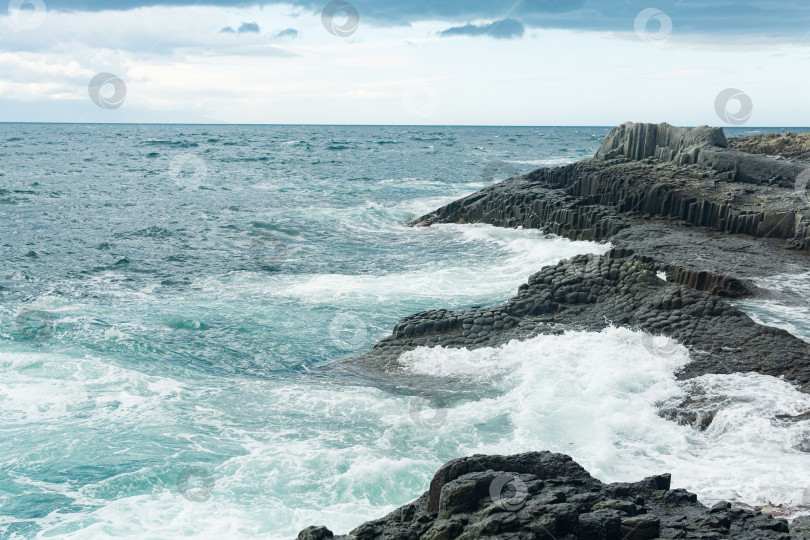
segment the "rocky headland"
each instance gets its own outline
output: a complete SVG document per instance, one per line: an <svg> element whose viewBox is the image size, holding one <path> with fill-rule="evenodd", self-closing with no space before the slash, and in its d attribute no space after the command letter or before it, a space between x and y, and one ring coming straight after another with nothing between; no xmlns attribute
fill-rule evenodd
<svg viewBox="0 0 810 540"><path fill-rule="evenodd" d="M405 380L398 361L401 353L419 347L491 347L541 334L622 326L644 331L649 350L656 354L670 354L652 341L655 334L669 337L689 348L691 360L676 376L685 380L703 375L755 372L785 379L804 392L810 392L810 345L785 331L755 323L729 301L749 297L773 297L780 294L757 287L757 278L807 272L810 259L810 213L808 135L763 135L727 140L721 128L626 123L611 130L594 158L559 168L545 168L505 181L454 202L412 222L415 227L443 223L485 223L503 227L533 228L568 238L611 243L612 249L604 256L579 256L539 270L508 301L496 306L433 310L406 317L369 352L336 368L371 381L389 381L401 391L419 392L420 383ZM711 508L701 505L693 494L670 489L667 475L632 484L603 485L565 456L543 453L508 457L476 456L448 463L437 474L428 493L385 518L359 527L348 538L630 538L808 538L802 519L789 523L724 503ZM678 406L660 412L662 416L703 429L711 423L716 406L695 393ZM526 488L520 509L509 508L488 491L493 480L511 474L509 485ZM315 528L302 532L300 538L332 538L327 530Z"/></svg>

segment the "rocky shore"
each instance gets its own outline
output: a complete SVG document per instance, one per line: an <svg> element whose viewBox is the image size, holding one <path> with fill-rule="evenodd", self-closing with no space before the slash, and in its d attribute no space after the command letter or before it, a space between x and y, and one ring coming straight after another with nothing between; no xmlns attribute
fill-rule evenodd
<svg viewBox="0 0 810 540"><path fill-rule="evenodd" d="M810 538L808 522L803 519L794 521L791 528L787 521L723 502L708 508L697 501L696 495L680 489L670 490L670 476L666 474L651 477L635 483L602 484L566 455L541 452L507 456L473 456L450 461L437 472L430 484L429 490L416 500L381 519L365 523L345 536L336 536L324 526L309 527L298 535L298 540L350 539L354 540L403 539L439 540L492 538L515 540L532 539L555 540L650 540L658 538L718 539L727 538L750 540Z"/></svg>
<svg viewBox="0 0 810 540"><path fill-rule="evenodd" d="M665 335L689 348L691 361L676 375L683 380L703 375L754 372L782 378L810 393L810 345L787 332L755 323L729 301L749 297L773 297L779 293L759 289L756 278L806 272L810 258L810 194L806 191L810 170L806 135L763 136L728 141L721 128L678 128L666 124L625 124L611 130L594 158L554 169L546 168L500 183L452 203L414 221L414 227L442 223L488 223L496 226L533 228L571 239L610 242L613 248L604 256L580 256L540 270L518 289L517 295L500 305L425 312L406 317L368 353L337 368L378 381L393 380L398 389L418 393L418 385L404 381L398 360L403 352L419 347L491 347L541 334L622 326L644 331L650 352L666 355L652 336ZM566 456L543 453L508 457L476 456L448 463L437 474L427 494L383 519L366 524L351 532L350 538L706 538L807 538L802 520L788 523L725 504L706 509L692 494L670 489L667 475L632 484L603 485ZM662 416L703 429L711 424L715 405L691 394L678 408L660 411ZM526 493L520 509L505 508L487 486L505 474ZM299 538L332 538L328 531L308 528Z"/></svg>
<svg viewBox="0 0 810 540"><path fill-rule="evenodd" d="M541 270L520 287L516 296L501 305L454 310L427 311L404 318L371 352L343 364L365 372L397 373L399 355L418 346L489 347L546 333L558 333L569 329L600 330L610 325L629 327L672 338L689 347L693 360L677 375L685 379L711 373L757 372L793 381L804 391L810 390L810 345L785 331L757 324L726 300L775 294L756 287L755 278L807 271L810 218L808 195L795 184L810 174L810 164L771 156L746 154L729 148L722 129L705 127L689 129L660 124L623 124L609 133L595 157L554 169L545 168L503 182L452 203L414 221L415 227L440 223L485 223L505 227L537 228L567 238L609 242L615 247L604 256L579 256Z"/></svg>

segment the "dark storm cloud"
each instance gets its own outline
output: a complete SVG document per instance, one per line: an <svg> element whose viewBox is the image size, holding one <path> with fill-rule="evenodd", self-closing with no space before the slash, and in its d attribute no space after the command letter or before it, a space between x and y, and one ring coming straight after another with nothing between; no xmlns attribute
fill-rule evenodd
<svg viewBox="0 0 810 540"><path fill-rule="evenodd" d="M672 17L675 32L718 35L729 34L802 38L810 31L810 3L806 0L518 0L503 2L491 0L350 0L366 24L383 25L398 25L433 19L444 20L462 25L473 23L480 19L517 19L530 28L557 28L611 31L632 31L635 17L644 8L658 8ZM120 0L114 3L107 0L48 0L47 5L50 10L72 11L124 10L147 6L188 6L192 5L241 6L280 4L291 4L319 14L327 2L310 0L255 0L251 1L201 0Z"/></svg>
<svg viewBox="0 0 810 540"><path fill-rule="evenodd" d="M238 34L249 33L260 33L260 28L258 24L254 22L243 22L238 29Z"/></svg>
<svg viewBox="0 0 810 540"><path fill-rule="evenodd" d="M461 36L489 36L498 39L512 39L522 37L525 32L525 27L521 22L514 19L505 19L488 24L478 25L470 24L450 28L441 32L440 35L444 37Z"/></svg>
<svg viewBox="0 0 810 540"><path fill-rule="evenodd" d="M282 38L287 37L294 38L298 37L299 33L296 29L292 28L288 28L280 31L274 34L274 37L278 38Z"/></svg>

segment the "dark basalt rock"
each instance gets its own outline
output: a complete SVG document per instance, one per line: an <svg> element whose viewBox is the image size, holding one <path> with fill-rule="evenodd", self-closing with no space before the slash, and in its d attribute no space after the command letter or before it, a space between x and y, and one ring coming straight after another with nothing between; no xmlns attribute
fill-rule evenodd
<svg viewBox="0 0 810 540"><path fill-rule="evenodd" d="M565 167L540 169L522 177L511 179L457 201L414 221L414 225L430 225L436 223L489 223L497 226L535 228L572 239L607 241L629 227L654 219L671 228L695 226L722 233L784 240L787 247L810 250L810 210L805 192L797 189L796 182L809 165L761 155L753 155L726 148L726 140L719 128L676 128L668 125L625 124L611 131L596 156Z"/></svg>
<svg viewBox="0 0 810 540"><path fill-rule="evenodd" d="M810 133L797 134L789 132L783 135L771 133L728 139L729 147L748 153L778 156L796 160L810 161Z"/></svg>
<svg viewBox="0 0 810 540"><path fill-rule="evenodd" d="M670 487L670 476L665 474L630 483L602 484L568 456L544 451L511 456L473 456L448 462L435 474L428 491L415 501L402 507L383 518L363 524L346 535L333 538L347 540L409 539L427 540L476 539L480 538L569 540L580 539L625 540L650 540L658 538L719 539L730 538L746 540L789 539L791 535L787 521L722 502L709 508L698 502L694 494ZM299 540L331 538L331 531L312 527L298 534ZM798 521L797 534L804 534L806 527Z"/></svg>
<svg viewBox="0 0 810 540"><path fill-rule="evenodd" d="M652 335L666 335L687 346L692 351L692 361L677 375L685 379L711 373L755 372L784 378L797 384L804 391L810 390L810 345L783 330L759 325L719 296L724 291L718 286L715 295L683 285L662 280L656 274L656 264L648 258L638 256L627 250L614 249L605 256L581 255L545 268L529 278L528 283L520 287L517 295L501 305L455 311L447 310L429 311L406 317L395 326L392 335L382 340L368 353L346 363L369 370L381 369L393 372L399 369L398 359L402 353L420 346L439 346L470 349L502 345L514 339L527 339L545 333L558 333L563 329L601 330L611 325L641 329ZM651 337L647 344L652 353L670 356L674 351L658 349ZM735 292L734 286L729 285L727 290Z"/></svg>

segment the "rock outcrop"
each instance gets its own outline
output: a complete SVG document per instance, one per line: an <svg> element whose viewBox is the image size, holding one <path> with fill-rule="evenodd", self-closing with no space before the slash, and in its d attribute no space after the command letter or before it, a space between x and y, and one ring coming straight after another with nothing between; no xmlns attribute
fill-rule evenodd
<svg viewBox="0 0 810 540"><path fill-rule="evenodd" d="M784 135L772 133L729 139L729 147L745 152L755 154L764 154L783 157L795 160L810 161L810 133L798 134L788 132Z"/></svg>
<svg viewBox="0 0 810 540"><path fill-rule="evenodd" d="M713 128L677 128L668 125L624 124L611 131L596 156L565 167L540 169L522 177L511 179L448 205L415 221L415 225L480 222L507 227L541 228L551 233L574 239L605 241L644 218L650 217L668 221L668 226L696 226L727 234L784 240L787 247L810 250L810 210L806 190L810 165L761 155L753 155L729 149L721 130Z"/></svg>
<svg viewBox="0 0 810 540"><path fill-rule="evenodd" d="M803 522L798 522L794 536L787 521L724 502L708 508L697 501L696 495L680 489L670 489L670 476L666 474L652 477L633 483L602 484L568 456L545 451L511 456L473 456L448 462L436 473L427 492L416 500L381 519L363 524L344 536L335 536L326 527L311 527L299 533L298 540L366 540L389 539L438 540L494 538L501 539L598 540L650 540L658 538L723 539L753 540L807 538L800 530Z"/></svg>
<svg viewBox="0 0 810 540"><path fill-rule="evenodd" d="M422 346L464 347L470 349L502 345L514 339L527 339L543 333L554 333L569 329L600 330L612 325L644 330L651 335L666 335L689 347L692 352L692 360L678 375L682 378L691 378L710 373L756 372L784 378L795 383L805 391L810 391L810 345L783 330L759 325L719 296L745 293L741 285L719 276L697 275L702 281L700 289L711 286L715 295L657 277L657 265L648 258L636 256L627 250L614 249L605 256L581 255L545 268L529 278L528 283L521 286L516 296L500 305L460 310L429 311L406 317L396 325L391 336L381 341L368 353L347 363L367 370L382 369L398 371L398 359L403 352ZM672 352L656 350L651 338L648 344L654 354L668 354Z"/></svg>

